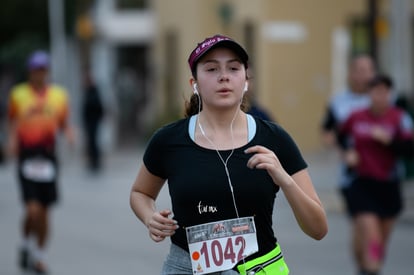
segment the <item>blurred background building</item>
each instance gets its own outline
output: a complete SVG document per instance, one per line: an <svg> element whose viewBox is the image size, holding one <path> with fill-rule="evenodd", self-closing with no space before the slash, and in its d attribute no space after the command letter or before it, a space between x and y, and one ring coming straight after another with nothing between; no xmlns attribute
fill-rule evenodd
<svg viewBox="0 0 414 275"><path fill-rule="evenodd" d="M183 102L192 92L188 81L191 76L188 68L187 57L197 42L208 36L220 33L233 37L245 46L250 55L254 74L254 93L258 100L292 135L304 151L320 149L319 126L326 105L331 95L345 86L348 57L356 53L369 53L375 58L381 71L391 74L395 80L397 92L411 100L413 93L414 59L413 55L414 23L414 0L349 0L345 1L317 0L312 1L302 0L176 0L172 1L156 0L2 0L0 7L0 110L3 119L8 89L11 84L24 77L24 59L31 50L41 47L49 49L52 54L52 79L68 88L71 95L73 120L77 123L80 119L80 103L82 95L82 76L90 72L103 97L107 112L101 135L101 141L107 150L126 144L136 144L145 140L159 125L183 116Z"/></svg>

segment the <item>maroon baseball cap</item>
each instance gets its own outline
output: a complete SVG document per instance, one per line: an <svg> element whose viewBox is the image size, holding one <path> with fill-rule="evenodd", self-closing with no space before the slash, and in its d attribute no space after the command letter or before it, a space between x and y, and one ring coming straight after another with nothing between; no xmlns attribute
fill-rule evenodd
<svg viewBox="0 0 414 275"><path fill-rule="evenodd" d="M221 47L229 48L235 52L242 62L247 69L248 65L248 55L242 46L232 39L228 37L221 35L216 35L206 38L205 40L197 44L197 46L191 53L188 59L188 61L190 68L193 73L195 72L196 65L200 58L206 54L210 50L214 48Z"/></svg>

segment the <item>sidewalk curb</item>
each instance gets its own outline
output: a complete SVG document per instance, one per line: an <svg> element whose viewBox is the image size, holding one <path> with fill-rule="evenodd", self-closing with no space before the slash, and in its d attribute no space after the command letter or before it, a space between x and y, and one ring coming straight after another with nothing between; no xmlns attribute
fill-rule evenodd
<svg viewBox="0 0 414 275"><path fill-rule="evenodd" d="M404 201L404 207L400 220L405 223L414 224L414 180L411 180L404 182L402 186L402 190Z"/></svg>

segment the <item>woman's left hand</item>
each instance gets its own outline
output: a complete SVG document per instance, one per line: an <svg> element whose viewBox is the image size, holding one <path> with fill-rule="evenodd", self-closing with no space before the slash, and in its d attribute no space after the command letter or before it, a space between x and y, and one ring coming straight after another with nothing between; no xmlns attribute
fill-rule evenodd
<svg viewBox="0 0 414 275"><path fill-rule="evenodd" d="M322 205L313 187L311 179L306 169L301 170L290 176L282 166L278 158L274 152L265 147L258 145L245 149L245 153L253 154L247 162L247 166L252 169L265 169L271 177L274 183L280 187L284 193L286 198L289 203L300 226L304 232L313 238L319 240L323 238L327 232L327 222L325 213Z"/></svg>
<svg viewBox="0 0 414 275"><path fill-rule="evenodd" d="M387 145L391 143L392 141L392 134L383 127L379 126L373 126L371 130L371 135L373 139L378 141L385 145Z"/></svg>
<svg viewBox="0 0 414 275"><path fill-rule="evenodd" d="M272 178L275 183L280 186L281 183L286 182L287 177L289 176L282 166L278 158L274 152L263 146L258 145L247 148L244 152L248 154L253 154L251 158L247 161L247 166L252 169L262 169L266 170Z"/></svg>

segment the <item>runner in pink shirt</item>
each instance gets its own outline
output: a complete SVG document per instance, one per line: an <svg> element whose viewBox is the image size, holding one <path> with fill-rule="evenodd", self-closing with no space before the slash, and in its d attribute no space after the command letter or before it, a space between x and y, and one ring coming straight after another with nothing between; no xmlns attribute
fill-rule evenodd
<svg viewBox="0 0 414 275"><path fill-rule="evenodd" d="M371 101L370 107L353 112L342 126L339 135L339 142L344 150L344 158L354 177L347 198L347 209L355 224L354 237L358 238L361 245L358 266L361 274L378 274L383 264L388 241L397 217L403 206L400 187L402 171L401 173L400 156L410 156L413 152L413 124L409 115L403 110L393 105L391 100L392 80L384 75L378 75L369 83L369 93Z"/></svg>

